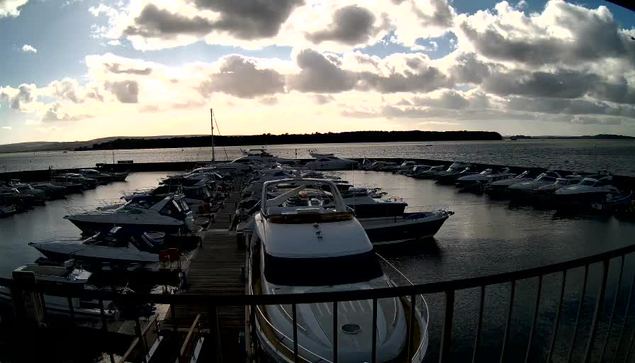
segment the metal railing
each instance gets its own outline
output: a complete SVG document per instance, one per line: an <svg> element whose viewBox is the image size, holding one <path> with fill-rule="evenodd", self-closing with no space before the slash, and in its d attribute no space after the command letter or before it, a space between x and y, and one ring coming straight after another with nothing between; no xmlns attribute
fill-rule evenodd
<svg viewBox="0 0 635 363"><path fill-rule="evenodd" d="M337 307L339 302L348 301L371 300L373 308L373 322L377 322L377 300L387 298L405 297L415 301L417 295L444 294L444 300L439 349L439 362L450 362L456 293L468 289L479 289L476 330L472 355L472 360L477 361L479 346L482 342L484 306L487 286L504 284L510 287L509 299L502 303L507 306L499 358L504 362L510 355L508 344L510 340L514 300L519 280L537 279L538 283L524 361L529 361L532 343L536 337L538 317L545 275L562 274L555 310L555 316L551 321L553 328L546 351L549 362L554 356L554 347L562 319L563 303L568 270L584 267L584 277L580 289L578 307L575 320L573 337L567 345L566 361L571 361L576 341L582 339L578 333L583 328L580 322L583 317L582 304L588 293L586 286L589 279L591 265L601 264L600 280L584 350L582 361L589 362L594 354L605 357L611 336L610 332L616 324L618 301L614 300L609 314L602 315L609 275L609 269L612 259L620 262L615 298L623 287L625 259L635 251L635 244L610 251L554 264L483 276L404 286L352 291L321 292L297 294L255 295L208 295L188 294L168 295L146 294L128 294L122 295L98 291L69 291L63 296L74 297L104 301L112 301L118 306L133 306L148 303L169 304L173 313L177 306L203 306L213 313L218 307L235 306L253 307L267 305L290 305L293 325L292 348L295 361L300 361L297 325L297 304L331 303L334 311L334 326L337 326ZM618 326L620 335L611 343L617 343L613 361L616 361L618 351L624 347L626 361L630 360L635 340L635 332L629 324L632 299L634 276L631 282L623 320ZM38 286L18 287L10 279L0 279L0 285L11 287L15 294L25 289L39 293L56 294L51 291L46 291ZM609 334L601 341L597 340L601 318L608 322ZM209 314L210 331L218 331L218 322L216 314ZM371 343L373 363L376 359L376 333ZM337 361L338 345L333 346L333 362ZM102 307L102 319L104 327L108 324ZM75 319L72 306L68 306L71 319ZM412 352L411 339L408 339L408 352ZM627 326L633 332L627 337Z"/></svg>

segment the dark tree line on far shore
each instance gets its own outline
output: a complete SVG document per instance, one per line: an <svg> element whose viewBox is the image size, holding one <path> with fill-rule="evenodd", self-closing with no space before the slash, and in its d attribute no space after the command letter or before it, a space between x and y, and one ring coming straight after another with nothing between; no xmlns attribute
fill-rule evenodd
<svg viewBox="0 0 635 363"><path fill-rule="evenodd" d="M269 145L282 144L354 143L365 142L403 142L426 141L453 141L476 140L502 140L502 136L498 132L475 131L448 131L444 132L426 131L358 131L354 132L297 134L289 134L275 135L271 134L236 136L214 136L215 146ZM75 150L143 149L168 148L203 147L211 146L211 136L183 136L181 137L155 138L123 138L103 143L97 143L89 147L81 147Z"/></svg>

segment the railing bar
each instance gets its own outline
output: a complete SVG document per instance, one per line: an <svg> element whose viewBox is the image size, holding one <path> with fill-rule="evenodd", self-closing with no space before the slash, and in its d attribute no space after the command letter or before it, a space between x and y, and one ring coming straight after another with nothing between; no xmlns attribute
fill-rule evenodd
<svg viewBox="0 0 635 363"><path fill-rule="evenodd" d="M452 329L453 317L455 290L449 290L445 292L446 297L445 302L444 317L444 321L441 340L441 347L439 359L441 363L451 361L449 356L451 343Z"/></svg>
<svg viewBox="0 0 635 363"><path fill-rule="evenodd" d="M335 301L334 303L333 301L333 363L337 363L338 361L338 307L339 303Z"/></svg>
<svg viewBox="0 0 635 363"><path fill-rule="evenodd" d="M377 330L377 316L378 302L376 297L372 301L372 308L373 312L372 321L372 334L371 357L371 361L372 363L376 363L376 358Z"/></svg>
<svg viewBox="0 0 635 363"><path fill-rule="evenodd" d="M626 358L624 362L629 362L633 347L633 344L635 340L635 331L634 331L631 336L630 342L629 344L629 348L627 353Z"/></svg>
<svg viewBox="0 0 635 363"><path fill-rule="evenodd" d="M480 335L482 327L483 315L484 310L485 290L485 285L480 286L480 298L478 312L478 317L476 329L474 347L473 351L472 362L475 363L480 342Z"/></svg>
<svg viewBox="0 0 635 363"><path fill-rule="evenodd" d="M411 303L410 310L410 318L408 331L407 352L407 362L411 361L410 360L411 355L412 351L412 342L414 334L413 329L414 331L414 324L416 309L416 295L412 295L411 298L410 305Z"/></svg>
<svg viewBox="0 0 635 363"><path fill-rule="evenodd" d="M509 304L507 318L502 345L502 349L500 359L501 363L505 361L507 351L506 348L510 333L511 322L513 311L513 305L515 294L516 281L512 279L511 284L511 288Z"/></svg>
<svg viewBox="0 0 635 363"><path fill-rule="evenodd" d="M44 321L46 321L47 315L46 310L46 305L45 296L43 292L40 292L39 295L40 299L42 303L42 307L43 317Z"/></svg>
<svg viewBox="0 0 635 363"><path fill-rule="evenodd" d="M558 329L559 331L560 318L562 307L565 289L566 286L567 270L562 270L562 280L560 292L558 302L555 319L555 324L549 349L548 354L547 363L552 361L553 350L554 350L557 337Z"/></svg>
<svg viewBox="0 0 635 363"><path fill-rule="evenodd" d="M569 349L568 355L567 362L570 362L573 354L576 339L579 328L579 323L582 313L584 299L586 292L587 283L588 279L589 265L585 265L585 269L581 292L580 294L577 315L576 313L576 318L573 335L571 345Z"/></svg>
<svg viewBox="0 0 635 363"><path fill-rule="evenodd" d="M619 352L619 348L622 344L622 342L626 325L628 320L628 316L630 309L632 299L633 291L635 284L635 272L632 277L631 282L628 298L626 306L624 318L620 332L618 343L616 350L616 353L613 358L612 362L616 362L618 353Z"/></svg>
<svg viewBox="0 0 635 363"><path fill-rule="evenodd" d="M625 257L624 254L621 258L620 271L616 288L612 310L610 317L606 336L603 345L602 353L601 353L599 362L602 362L605 354L609 339L611 335L611 331L613 323L615 312L617 308L617 304L624 270Z"/></svg>
<svg viewBox="0 0 635 363"><path fill-rule="evenodd" d="M531 328L529 335L529 339L525 358L525 362L529 362L530 353L533 339L535 333L535 329L537 322L539 311L542 288L543 277L541 274L538 278L538 284L535 302L535 305L533 318Z"/></svg>
<svg viewBox="0 0 635 363"><path fill-rule="evenodd" d="M294 362L297 363L299 362L298 348L298 344L297 323L297 306L294 302L292 305L292 312L293 334L293 344Z"/></svg>
<svg viewBox="0 0 635 363"><path fill-rule="evenodd" d="M589 362L591 358L591 353L596 336L600 318L602 307L604 295L606 288L607 278L609 266L609 259L602 261L603 271L602 280L596 303L591 330L587 346L585 351L584 362Z"/></svg>

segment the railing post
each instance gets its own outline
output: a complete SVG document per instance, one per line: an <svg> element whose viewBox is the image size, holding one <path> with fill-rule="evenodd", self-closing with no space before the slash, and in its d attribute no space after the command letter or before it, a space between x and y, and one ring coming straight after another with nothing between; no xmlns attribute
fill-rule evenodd
<svg viewBox="0 0 635 363"><path fill-rule="evenodd" d="M578 307L572 340L568 355L567 362L571 361L575 344L577 334L579 327L579 323L582 312L583 304L586 291L586 287L588 278L589 265L587 264L585 268L584 276L579 300Z"/></svg>
<svg viewBox="0 0 635 363"><path fill-rule="evenodd" d="M136 331L139 342L142 344L144 353L143 360L144 363L147 362L148 350L147 346L144 343L142 330L139 319L138 312L135 311L135 317Z"/></svg>
<svg viewBox="0 0 635 363"><path fill-rule="evenodd" d="M537 321L539 310L542 285L543 276L539 275L537 291L535 302L534 313L531 328L529 335L529 339L526 353L525 358L525 362L529 362L529 359L531 348L533 337L535 333L535 328Z"/></svg>
<svg viewBox="0 0 635 363"><path fill-rule="evenodd" d="M616 362L617 358L617 352L619 351L619 347L621 346L624 334L624 332L627 322L631 304L633 292L633 289L635 285L635 274L634 274L631 280L631 284L627 301L624 318L620 332L620 333L616 350L616 354L614 356L612 360L613 363Z"/></svg>
<svg viewBox="0 0 635 363"><path fill-rule="evenodd" d="M480 294L477 325L476 329L474 346L473 351L472 362L474 363L478 360L476 360L478 349L480 342L480 333L482 328L483 312L484 308L485 290L485 285L481 285L480 290Z"/></svg>
<svg viewBox="0 0 635 363"><path fill-rule="evenodd" d="M625 257L623 254L621 257L620 271L616 288L613 305L612 310L609 321L609 324L607 330L607 334L604 341L603 346L602 352L599 360L601 363L605 354L609 339L611 335L611 331L614 317L617 306L618 298L622 280L623 276Z"/></svg>
<svg viewBox="0 0 635 363"><path fill-rule="evenodd" d="M587 346L585 352L584 361L585 363L589 362L591 358L591 354L593 346L596 336L600 318L604 296L606 288L607 278L609 267L609 260L602 261L603 272L601 285L598 294L590 335Z"/></svg>
<svg viewBox="0 0 635 363"><path fill-rule="evenodd" d="M371 353L371 361L372 363L376 363L377 338L377 315L378 303L377 298L373 298L372 303L373 316L372 317L372 330Z"/></svg>
<svg viewBox="0 0 635 363"><path fill-rule="evenodd" d="M410 361L412 353L412 341L414 333L414 324L416 309L416 293L411 295L410 318L407 339L408 339L407 344L407 361ZM426 324L430 324L427 321Z"/></svg>
<svg viewBox="0 0 635 363"><path fill-rule="evenodd" d="M338 361L338 328L338 301L334 301L333 304L333 359L333 363L337 363Z"/></svg>
<svg viewBox="0 0 635 363"><path fill-rule="evenodd" d="M450 357L449 357L451 341L452 333L453 314L454 306L455 290L447 290L445 293L445 300L444 321L441 339L441 348L439 358L439 363L450 362Z"/></svg>
<svg viewBox="0 0 635 363"><path fill-rule="evenodd" d="M295 303L293 303L292 306L292 313L293 335L293 344L294 362L297 363L299 362L298 345L297 322L297 307Z"/></svg>
<svg viewBox="0 0 635 363"><path fill-rule="evenodd" d="M217 306L211 306L209 310L209 315L210 331L215 349L216 361L222 363L223 358L222 355L222 350L219 327Z"/></svg>
<svg viewBox="0 0 635 363"><path fill-rule="evenodd" d="M500 361L502 363L505 361L507 351L506 348L509 337L511 324L511 320L513 311L513 306L515 294L516 280L511 280L511 290L510 295L509 306L508 311L503 340Z"/></svg>
<svg viewBox="0 0 635 363"><path fill-rule="evenodd" d="M560 292L559 299L556 312L555 320L555 324L549 349L548 354L547 362L551 362L553 353L555 346L557 335L559 329L560 317L561 313L564 294L566 284L567 270L563 270L561 287Z"/></svg>

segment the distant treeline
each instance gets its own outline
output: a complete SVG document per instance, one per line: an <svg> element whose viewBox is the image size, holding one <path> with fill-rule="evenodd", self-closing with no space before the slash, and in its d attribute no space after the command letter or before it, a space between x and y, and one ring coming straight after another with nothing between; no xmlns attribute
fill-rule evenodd
<svg viewBox="0 0 635 363"><path fill-rule="evenodd" d="M215 146L269 145L280 144L307 144L332 143L381 142L435 141L491 140L502 140L502 136L496 132L474 131L449 131L445 132L423 131L358 131L354 132L300 134L289 134L275 135L271 134L236 136L214 136ZM189 136L188 137L154 138L141 139L137 138L123 138L103 143L97 143L89 147L80 147L75 150L145 149L165 148L204 147L211 146L211 136Z"/></svg>

